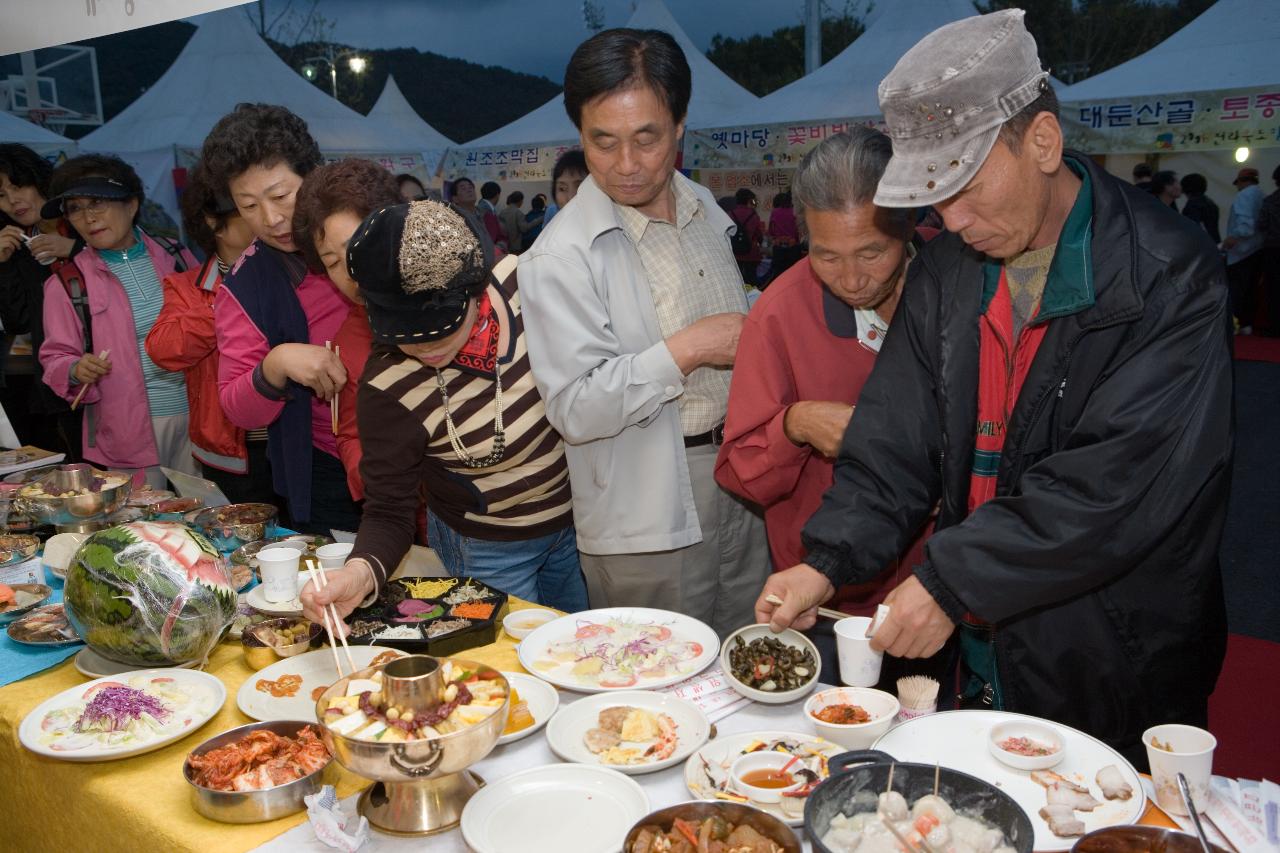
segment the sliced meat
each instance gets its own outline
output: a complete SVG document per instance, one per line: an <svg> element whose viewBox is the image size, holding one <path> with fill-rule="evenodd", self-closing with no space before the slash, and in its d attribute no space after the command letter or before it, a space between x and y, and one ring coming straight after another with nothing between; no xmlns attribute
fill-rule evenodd
<svg viewBox="0 0 1280 853"><path fill-rule="evenodd" d="M1030 773L1031 779L1042 786L1048 788L1052 785L1057 784L1079 793L1089 794L1088 788L1080 785L1053 771L1049 770L1037 770Z"/></svg>
<svg viewBox="0 0 1280 853"><path fill-rule="evenodd" d="M1081 793L1059 783L1046 787L1047 805L1065 805L1077 811L1091 811L1102 804L1088 793Z"/></svg>
<svg viewBox="0 0 1280 853"><path fill-rule="evenodd" d="M1103 793L1105 798L1109 800L1129 800L1133 793L1132 787L1126 782L1118 768L1114 765L1109 765L1099 770L1096 776L1096 781Z"/></svg>
<svg viewBox="0 0 1280 853"><path fill-rule="evenodd" d="M615 706L599 711L598 724L601 729L617 734L621 733L623 724L626 718L634 709L630 706Z"/></svg>
<svg viewBox="0 0 1280 853"><path fill-rule="evenodd" d="M584 736L584 743L593 754L599 754L609 749L619 746L621 742L618 732L595 728L587 731Z"/></svg>
<svg viewBox="0 0 1280 853"><path fill-rule="evenodd" d="M1047 805L1039 809L1039 814L1046 822L1051 830L1056 836L1065 838L1081 836L1085 833L1085 824L1074 816L1074 811L1067 805Z"/></svg>

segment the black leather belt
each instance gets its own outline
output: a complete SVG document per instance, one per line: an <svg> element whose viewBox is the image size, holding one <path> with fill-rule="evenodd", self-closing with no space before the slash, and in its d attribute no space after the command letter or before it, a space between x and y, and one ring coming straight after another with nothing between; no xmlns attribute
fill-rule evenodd
<svg viewBox="0 0 1280 853"><path fill-rule="evenodd" d="M715 446L719 446L723 444L724 436L724 425L722 422L710 430L700 434L688 436L684 436L684 446L687 448L692 448L709 445Z"/></svg>

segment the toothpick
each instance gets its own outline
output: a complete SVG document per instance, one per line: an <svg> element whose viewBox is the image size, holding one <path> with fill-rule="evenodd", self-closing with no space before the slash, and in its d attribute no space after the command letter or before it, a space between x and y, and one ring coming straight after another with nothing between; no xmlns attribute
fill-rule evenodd
<svg viewBox="0 0 1280 853"><path fill-rule="evenodd" d="M73 400L70 406L70 410L74 411L89 388L94 382L82 384L81 389ZM105 359L109 356L110 350L105 348L98 357L100 359Z"/></svg>
<svg viewBox="0 0 1280 853"><path fill-rule="evenodd" d="M935 765L935 776L933 792L934 797L938 796L940 775L940 763L936 762Z"/></svg>
<svg viewBox="0 0 1280 853"><path fill-rule="evenodd" d="M889 793L892 789L892 785L893 777L894 773L895 763L891 762L890 767L886 789L885 793Z"/></svg>

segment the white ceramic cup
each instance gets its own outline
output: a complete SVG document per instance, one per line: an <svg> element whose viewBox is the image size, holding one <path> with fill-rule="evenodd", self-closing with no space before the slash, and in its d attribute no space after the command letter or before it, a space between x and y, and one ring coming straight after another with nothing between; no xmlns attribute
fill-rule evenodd
<svg viewBox="0 0 1280 853"><path fill-rule="evenodd" d="M323 569L334 569L343 567L354 546L350 543L333 543L322 546L316 550L316 555Z"/></svg>
<svg viewBox="0 0 1280 853"><path fill-rule="evenodd" d="M290 547L269 547L258 552L257 556L265 600L272 603L286 602L296 598L298 591L298 576L301 553L297 549Z"/></svg>
<svg viewBox="0 0 1280 853"><path fill-rule="evenodd" d="M883 652L873 651L870 646L870 638L865 635L872 622L870 617L852 616L838 621L834 624L841 682L845 685L859 687L873 687L879 680L883 656Z"/></svg>
<svg viewBox="0 0 1280 853"><path fill-rule="evenodd" d="M1196 727L1180 724L1164 724L1149 728L1141 736L1148 756L1157 805L1171 815L1189 816L1183 802L1176 777L1179 771L1186 777L1192 798L1200 810L1204 811L1209 791L1213 756L1217 739L1209 732ZM1163 746L1171 747L1170 751L1154 745L1153 738Z"/></svg>

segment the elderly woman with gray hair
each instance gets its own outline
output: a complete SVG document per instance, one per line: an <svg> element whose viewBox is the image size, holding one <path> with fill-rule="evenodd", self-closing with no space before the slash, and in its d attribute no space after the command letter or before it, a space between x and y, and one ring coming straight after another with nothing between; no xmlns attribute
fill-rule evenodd
<svg viewBox="0 0 1280 853"><path fill-rule="evenodd" d="M724 439L716 464L716 479L723 487L763 506L773 566L788 567L804 561L805 552L800 532L833 480L833 462L863 385L872 370L899 301L916 240L913 211L875 207L871 199L892 153L890 139L878 131L858 126L827 139L802 159L792 186L793 204L810 246L807 262L797 263L775 280L754 306L743 326L730 393ZM867 615L896 583L897 564L870 583L840 590L835 601L845 611ZM909 573L911 554L897 562Z"/></svg>

